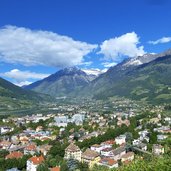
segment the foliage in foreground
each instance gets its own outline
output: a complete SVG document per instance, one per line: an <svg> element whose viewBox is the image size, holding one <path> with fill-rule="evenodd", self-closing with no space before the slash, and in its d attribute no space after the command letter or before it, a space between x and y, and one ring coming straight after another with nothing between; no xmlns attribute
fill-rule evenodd
<svg viewBox="0 0 171 171"><path fill-rule="evenodd" d="M170 171L171 169L171 157L170 155L166 155L163 157L154 157L149 160L136 160L130 164L129 165L121 166L120 168L116 169L109 169L98 166L95 166L92 171Z"/></svg>

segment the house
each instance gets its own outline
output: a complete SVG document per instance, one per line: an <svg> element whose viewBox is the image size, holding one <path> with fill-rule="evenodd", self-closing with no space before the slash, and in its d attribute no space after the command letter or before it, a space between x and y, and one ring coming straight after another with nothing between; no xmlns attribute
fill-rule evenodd
<svg viewBox="0 0 171 171"><path fill-rule="evenodd" d="M138 134L140 135L140 139L141 141L145 139L147 137L148 137L149 132L146 130L142 130L144 131L139 131Z"/></svg>
<svg viewBox="0 0 171 171"><path fill-rule="evenodd" d="M48 152L52 146L50 145L45 145L47 144L40 146L39 146L37 150L45 156L46 156Z"/></svg>
<svg viewBox="0 0 171 171"><path fill-rule="evenodd" d="M19 139L20 141L23 145L28 143L29 142L29 138L26 136L20 136Z"/></svg>
<svg viewBox="0 0 171 171"><path fill-rule="evenodd" d="M121 155L122 157L126 152L125 147L119 147L115 149L114 149L112 153L113 153L113 156L110 158L113 158L115 160L120 160L121 159Z"/></svg>
<svg viewBox="0 0 171 171"><path fill-rule="evenodd" d="M14 130L15 129L10 127L4 126L2 127L0 127L0 134L5 134Z"/></svg>
<svg viewBox="0 0 171 171"><path fill-rule="evenodd" d="M112 148L112 147L115 143L115 141L113 140L109 140L104 142L103 143L102 141L101 146L103 146L103 149L108 148Z"/></svg>
<svg viewBox="0 0 171 171"><path fill-rule="evenodd" d="M126 143L126 135L121 135L115 138L115 142L117 145L121 145Z"/></svg>
<svg viewBox="0 0 171 171"><path fill-rule="evenodd" d="M15 152L12 152L5 157L5 159L15 159L13 158L17 159L22 158L24 154L22 152L18 151L13 151Z"/></svg>
<svg viewBox="0 0 171 171"><path fill-rule="evenodd" d="M112 153L113 149L111 148L106 148L102 150L101 151L101 156L108 157L113 156L113 151Z"/></svg>
<svg viewBox="0 0 171 171"><path fill-rule="evenodd" d="M108 158L104 158L100 160L98 164L98 165L105 166L111 169L113 168L117 168L119 166L117 161L113 159Z"/></svg>
<svg viewBox="0 0 171 171"><path fill-rule="evenodd" d="M24 153L25 155L29 154L34 155L37 151L37 146L35 144L31 144L27 146L24 148Z"/></svg>
<svg viewBox="0 0 171 171"><path fill-rule="evenodd" d="M137 148L140 148L142 150L147 151L147 145L143 143L141 143L137 145L136 144Z"/></svg>
<svg viewBox="0 0 171 171"><path fill-rule="evenodd" d="M122 154L121 160L122 162L126 161L130 161L134 160L134 152L129 152L127 153L123 155Z"/></svg>
<svg viewBox="0 0 171 171"><path fill-rule="evenodd" d="M140 139L134 139L132 142L133 145L137 145L141 143Z"/></svg>
<svg viewBox="0 0 171 171"><path fill-rule="evenodd" d="M88 164L90 168L91 168L100 161L101 158L100 158L99 154L95 151L88 149L83 153L82 152L81 161Z"/></svg>
<svg viewBox="0 0 171 171"><path fill-rule="evenodd" d="M57 166L57 167L50 168L50 171L60 171L60 167Z"/></svg>
<svg viewBox="0 0 171 171"><path fill-rule="evenodd" d="M43 127L41 126L37 126L36 131L37 132L39 132L43 130Z"/></svg>
<svg viewBox="0 0 171 171"><path fill-rule="evenodd" d="M131 125L130 124L130 121L126 119L124 120L119 119L117 123L117 126L121 127L123 124L127 126Z"/></svg>
<svg viewBox="0 0 171 171"><path fill-rule="evenodd" d="M157 155L164 154L164 147L158 144L154 144L152 148L152 150L153 154Z"/></svg>
<svg viewBox="0 0 171 171"><path fill-rule="evenodd" d="M38 156L40 157L34 156L32 157L31 158L27 160L27 166L26 170L29 171L36 171L38 166L40 166L38 165L44 162L44 160L43 156Z"/></svg>
<svg viewBox="0 0 171 171"><path fill-rule="evenodd" d="M12 144L11 142L7 141L1 141L0 144L0 148L7 150L9 149Z"/></svg>
<svg viewBox="0 0 171 171"><path fill-rule="evenodd" d="M162 135L157 135L157 141L161 141L166 139L168 136L166 135L164 135L160 134Z"/></svg>
<svg viewBox="0 0 171 171"><path fill-rule="evenodd" d="M55 125L59 127L66 127L68 124L68 117L66 116L60 115L62 116L57 116L54 118L55 122Z"/></svg>
<svg viewBox="0 0 171 171"><path fill-rule="evenodd" d="M16 168L12 168L5 171L21 171Z"/></svg>
<svg viewBox="0 0 171 171"><path fill-rule="evenodd" d="M81 156L82 152L81 152L80 148L73 143L71 143L65 150L65 154L64 158L68 160L69 159L74 159L80 161L81 161Z"/></svg>
<svg viewBox="0 0 171 171"><path fill-rule="evenodd" d="M73 114L71 121L77 125L82 125L85 118L85 115L83 114L75 114L74 116Z"/></svg>
<svg viewBox="0 0 171 171"><path fill-rule="evenodd" d="M95 145L92 145L90 149L99 153L100 153L103 148L104 147L98 144L93 144Z"/></svg>

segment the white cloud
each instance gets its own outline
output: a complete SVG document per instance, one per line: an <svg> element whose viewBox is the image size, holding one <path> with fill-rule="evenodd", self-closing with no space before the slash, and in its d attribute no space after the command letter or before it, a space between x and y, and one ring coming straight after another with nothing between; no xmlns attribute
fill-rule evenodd
<svg viewBox="0 0 171 171"><path fill-rule="evenodd" d="M103 72L103 71L97 68L92 68L88 69L82 69L85 73L89 75L93 75L97 76L105 72Z"/></svg>
<svg viewBox="0 0 171 171"><path fill-rule="evenodd" d="M132 33L127 33L119 37L112 38L108 40L105 40L100 46L100 52L97 53L104 54L105 59L110 60L112 59L115 62L120 62L120 61L124 56L133 57L140 55L142 55L145 53L143 49L145 48L143 46L139 46L138 48L139 40L139 38L135 32L130 32Z"/></svg>
<svg viewBox="0 0 171 171"><path fill-rule="evenodd" d="M3 76L14 79L20 81L26 80L29 79L42 79L49 76L49 74L45 74L32 72L28 71L21 71L17 69L12 69L14 70L8 71L10 72L0 73L1 76Z"/></svg>
<svg viewBox="0 0 171 171"><path fill-rule="evenodd" d="M86 61L88 62L83 62L78 65L80 65L89 66L93 64L93 62L91 61Z"/></svg>
<svg viewBox="0 0 171 171"><path fill-rule="evenodd" d="M155 45L158 44L167 43L171 42L171 37L164 37L162 38L161 38L155 41L150 41L147 43Z"/></svg>
<svg viewBox="0 0 171 171"><path fill-rule="evenodd" d="M32 83L33 82L29 81L29 79L34 80L42 79L49 76L49 74L38 73L27 71L22 71L17 69L13 69L13 70L3 73L0 73L0 77L1 76L12 79L14 83L15 84L20 86L27 85Z"/></svg>
<svg viewBox="0 0 171 171"><path fill-rule="evenodd" d="M84 62L84 56L93 51L98 45L89 44L85 42L76 41L69 37L60 35L49 31L31 30L26 28L13 26L6 26L0 29L0 61L10 63L14 63L21 64L26 66L41 65L59 67L64 67L69 66L78 65Z"/></svg>
<svg viewBox="0 0 171 171"><path fill-rule="evenodd" d="M20 83L16 82L14 84L20 87L31 84L33 82L27 81L21 81L23 82L18 82Z"/></svg>
<svg viewBox="0 0 171 171"><path fill-rule="evenodd" d="M106 68L107 68L117 65L117 63L115 62L103 62L102 65Z"/></svg>

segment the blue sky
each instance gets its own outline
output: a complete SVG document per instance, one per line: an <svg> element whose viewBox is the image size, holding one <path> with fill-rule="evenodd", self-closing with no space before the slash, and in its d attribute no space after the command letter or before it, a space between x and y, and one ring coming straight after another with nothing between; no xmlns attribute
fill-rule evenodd
<svg viewBox="0 0 171 171"><path fill-rule="evenodd" d="M81 68L89 69L94 68L105 69L121 61L126 57L132 57L146 53L156 53L161 52L171 47L171 9L171 1L167 0L12 0L1 0L0 5L0 76L16 84L20 85L36 81L45 77L63 67L76 65Z"/></svg>

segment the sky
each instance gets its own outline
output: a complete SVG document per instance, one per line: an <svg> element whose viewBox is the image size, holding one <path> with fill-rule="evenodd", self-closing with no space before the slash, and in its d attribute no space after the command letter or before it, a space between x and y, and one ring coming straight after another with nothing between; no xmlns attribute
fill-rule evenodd
<svg viewBox="0 0 171 171"><path fill-rule="evenodd" d="M158 53L171 48L171 0L12 0L0 0L0 77L8 80L15 84L20 86L28 84L44 78L62 68L76 66L85 70L98 69L103 71L129 57L131 58L148 53Z"/></svg>

